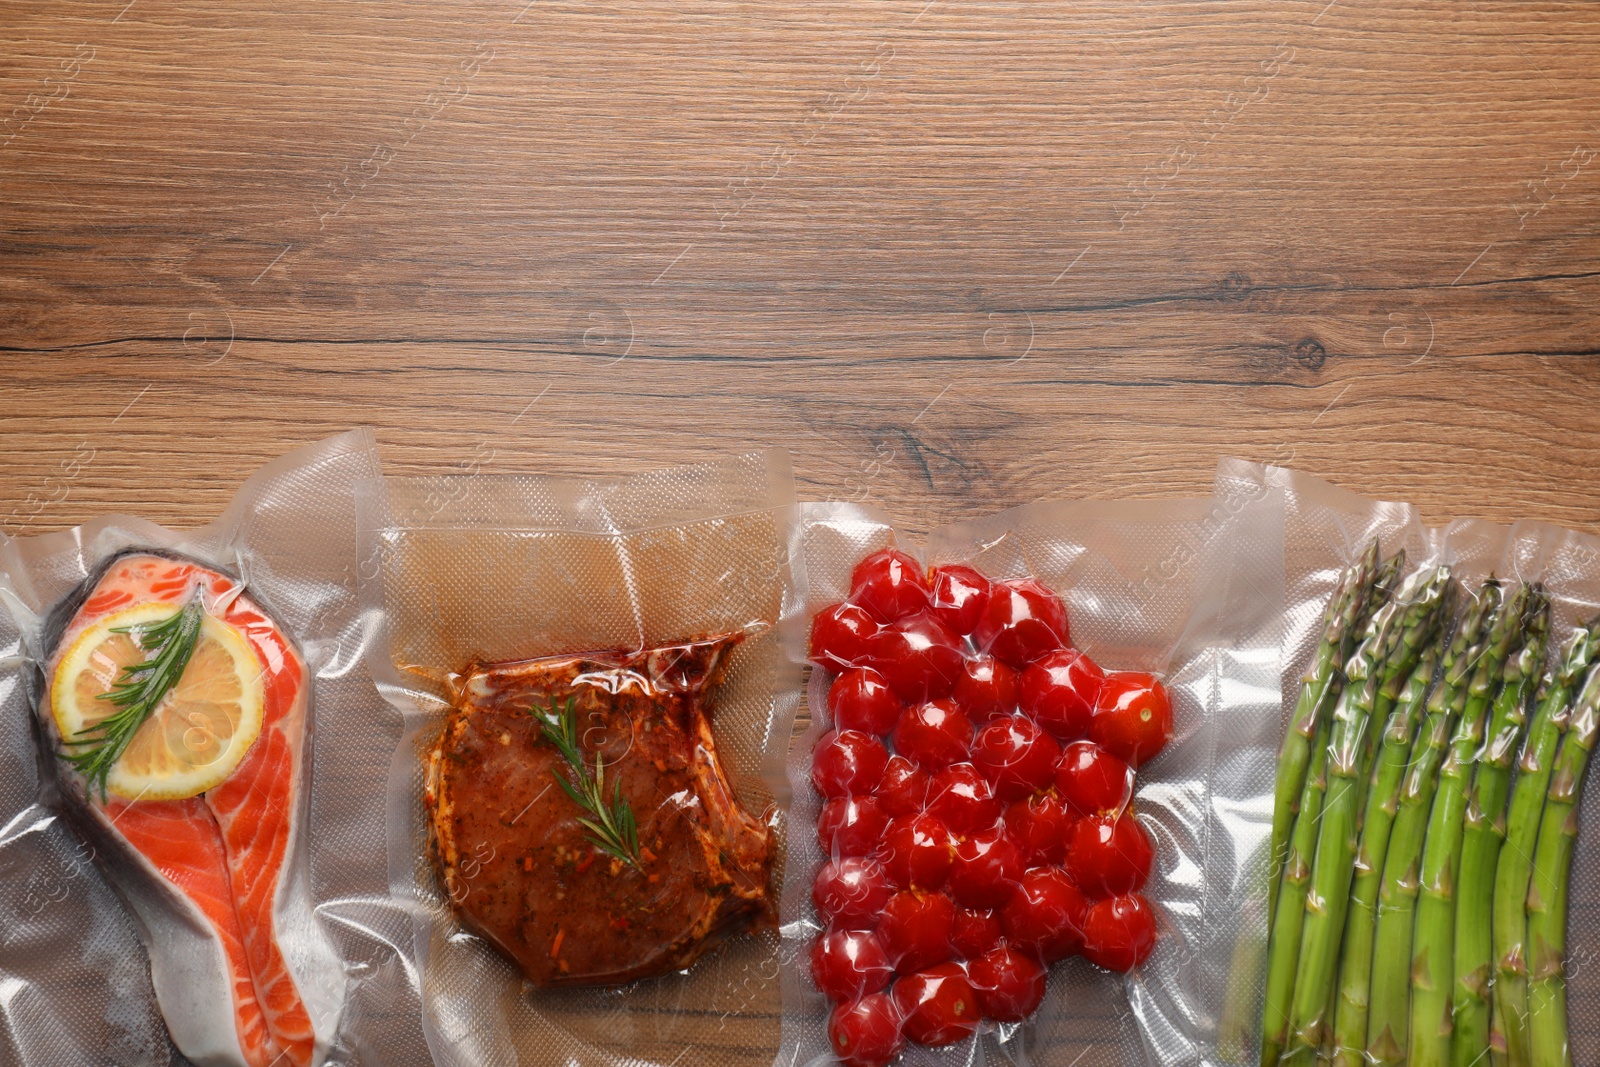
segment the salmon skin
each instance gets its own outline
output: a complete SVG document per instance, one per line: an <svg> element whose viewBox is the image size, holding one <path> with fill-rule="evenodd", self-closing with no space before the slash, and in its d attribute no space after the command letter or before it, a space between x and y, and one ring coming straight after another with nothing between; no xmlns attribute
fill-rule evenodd
<svg viewBox="0 0 1600 1067"><path fill-rule="evenodd" d="M50 613L44 628L44 648L49 649L37 715L54 803L92 846L97 864L134 919L149 956L152 984L175 1047L197 1067L314 1067L327 1057L345 995L339 961L314 918L297 843L305 821L305 774L310 676L297 648L235 577L194 560L138 549L111 558ZM204 610L243 635L260 664L265 696L261 731L229 778L200 796L177 800L127 799L90 790L71 765L55 757L63 747L53 715L50 688L59 660L86 629L112 613L143 603L169 603L178 609L198 591Z"/></svg>

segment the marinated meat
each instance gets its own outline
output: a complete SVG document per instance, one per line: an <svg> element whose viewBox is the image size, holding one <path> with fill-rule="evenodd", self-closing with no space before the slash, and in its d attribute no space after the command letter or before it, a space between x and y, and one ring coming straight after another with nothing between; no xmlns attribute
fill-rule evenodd
<svg viewBox="0 0 1600 1067"><path fill-rule="evenodd" d="M775 843L769 827L742 808L720 763L707 698L725 674L728 655L743 635L728 634L640 652L605 652L473 666L454 680L453 707L429 759L425 799L430 816L434 857L458 916L514 960L535 986L613 985L686 967L727 937L773 919L771 877ZM566 709L570 699L577 743L590 774L601 761L604 797L624 800L636 819L639 867L601 851L579 820L591 816L559 784L575 782L573 769L541 727L541 718Z"/></svg>

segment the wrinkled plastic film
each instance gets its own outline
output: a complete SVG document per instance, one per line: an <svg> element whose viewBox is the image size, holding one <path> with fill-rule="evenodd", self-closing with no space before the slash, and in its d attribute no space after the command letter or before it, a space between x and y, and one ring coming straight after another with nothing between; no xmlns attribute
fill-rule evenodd
<svg viewBox="0 0 1600 1067"><path fill-rule="evenodd" d="M11 612L0 612L0 831L0 875L8 889L0 898L0 969L13 993L0 1002L0 1042L8 1061L27 1066L84 1061L101 1052L134 1066L181 1063L169 1044L150 983L148 966L134 926L92 863L92 854L50 806L40 803L30 667L19 626ZM15 605L20 593L0 575L0 596ZM14 565L14 543L0 543Z"/></svg>
<svg viewBox="0 0 1600 1067"><path fill-rule="evenodd" d="M776 1045L778 937L770 927L729 939L683 972L606 987L532 988L490 944L458 923L429 854L429 833L423 804L424 762L446 717L452 675L471 664L529 660L582 652L656 649L715 634L738 634L724 681L709 694L716 747L743 810L770 824L779 848L773 891L780 889L786 787L774 776L790 734L799 689L778 641L794 605L786 546L793 517L792 484L782 453L756 453L720 463L649 473L618 482L519 476L396 479L362 488L363 597L385 635L371 662L387 699L405 716L405 730L378 768L350 769L371 779L386 777L391 891L415 918L407 957L420 976L429 1044L438 1064L546 1063L672 1064L691 1054L706 1064L768 1062Z"/></svg>
<svg viewBox="0 0 1600 1067"><path fill-rule="evenodd" d="M909 1043L899 1062L912 1065L984 1062L1045 1065L1214 1063L1238 919L1232 903L1243 893L1256 837L1264 841L1271 810L1258 804L1262 776L1270 792L1279 702L1278 651L1282 588L1282 511L1276 491L1259 487L1203 501L1043 503L934 532L926 563L967 563L992 578L1035 577L1065 598L1075 643L1108 670L1148 670L1162 677L1174 701L1175 736L1161 754L1138 770L1135 809L1155 844L1155 867L1143 893L1157 906L1161 934L1154 952L1139 971L1124 978L1075 957L1051 968L1042 1007L1023 1024L989 1024L972 1038L938 1049ZM808 780L812 748L828 727L827 674L814 670L808 692L812 723L789 754L795 801L783 913L786 954L783 1062L829 1063L828 1000L813 984L805 954L821 927L810 899L810 884L825 860L815 830L822 802ZM892 528L876 511L838 504L806 506L795 553L805 558L809 613L845 598L855 562L893 540Z"/></svg>
<svg viewBox="0 0 1600 1067"><path fill-rule="evenodd" d="M346 761L384 727L385 711L361 665L365 630L355 599L353 487L379 469L370 434L360 430L291 453L252 476L220 519L195 531L171 531L140 520L112 516L62 534L12 541L2 558L9 613L0 626L19 625L27 674L0 667L0 686L7 704L5 758L30 771L5 777L18 796L7 800L7 826L0 852L22 864L27 850L42 848L18 874L20 917L4 924L20 955L1 964L10 979L49 993L8 999L10 1041L22 1066L96 1061L109 1054L119 1064L182 1063L162 1024L135 924L57 814L49 757L40 757L30 726L38 693L33 665L49 654L39 640L43 614L92 574L102 561L123 550L145 548L187 555L238 577L299 650L306 663L310 693L297 792L297 830L279 872L277 941L332 1063L424 1063L416 993L390 947L405 918L389 904L382 860L381 811L368 794L328 792L321 788L327 768ZM363 868L363 854L379 861Z"/></svg>

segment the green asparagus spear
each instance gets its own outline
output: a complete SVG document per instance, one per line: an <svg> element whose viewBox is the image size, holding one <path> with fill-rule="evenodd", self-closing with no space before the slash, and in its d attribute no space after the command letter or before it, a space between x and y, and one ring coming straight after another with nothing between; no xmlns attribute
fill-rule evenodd
<svg viewBox="0 0 1600 1067"><path fill-rule="evenodd" d="M1347 914L1339 967L1338 997L1333 1030L1335 1067L1364 1067L1375 913L1392 822L1397 812L1402 779L1410 758L1413 737L1435 675L1444 654L1445 636L1441 625L1439 637L1423 652L1387 722L1371 778Z"/></svg>
<svg viewBox="0 0 1600 1067"><path fill-rule="evenodd" d="M1501 690L1494 703L1483 750L1476 765L1463 828L1455 938L1451 1057L1454 1067L1476 1067L1488 1059L1490 1019L1489 995L1492 970L1491 921L1495 870L1506 831L1506 805L1510 787L1511 764L1526 717L1526 705L1544 667L1549 619L1548 597L1536 585L1531 592L1523 619L1523 647L1508 659Z"/></svg>
<svg viewBox="0 0 1600 1067"><path fill-rule="evenodd" d="M1316 1067L1332 1067L1335 1053L1332 1040L1332 1028L1330 1024L1323 1029L1324 1040L1316 1051ZM1324 1018L1330 1020L1334 1018L1337 1002L1337 989L1335 983L1330 983Z"/></svg>
<svg viewBox="0 0 1600 1067"><path fill-rule="evenodd" d="M1568 706L1590 665L1600 653L1600 617L1586 625L1577 627L1564 650L1560 667L1547 677L1528 729L1509 806L1506 838L1496 870L1492 921L1493 947L1497 970L1490 1041L1491 1057L1495 1067L1531 1067L1527 1022L1527 919L1525 907L1532 870L1532 859L1551 773L1551 764L1567 725Z"/></svg>
<svg viewBox="0 0 1600 1067"><path fill-rule="evenodd" d="M1306 775L1313 740L1343 685L1342 666L1353 651L1359 633L1361 612L1368 601L1380 567L1379 544L1375 539L1359 561L1343 573L1325 612L1322 637L1310 667L1302 681L1295 711L1284 737L1277 771L1269 869L1269 930L1275 914L1277 891L1294 818Z"/></svg>
<svg viewBox="0 0 1600 1067"><path fill-rule="evenodd" d="M1270 922L1263 930L1256 927L1256 917L1265 914L1264 901L1257 897L1247 901L1241 929L1234 942L1215 1043L1217 1059L1225 1063L1244 1063L1255 1040L1255 1014L1258 1008L1258 978L1264 970Z"/></svg>
<svg viewBox="0 0 1600 1067"><path fill-rule="evenodd" d="M1449 1056L1452 1029L1451 998L1453 979L1455 898L1459 873L1463 820L1474 765L1484 737L1487 713L1498 691L1505 663L1515 649L1529 590L1522 586L1501 606L1492 624L1484 655L1480 659L1471 682L1469 695L1440 774L1427 829L1413 939L1412 991L1408 1054L1409 1067L1443 1067Z"/></svg>
<svg viewBox="0 0 1600 1067"><path fill-rule="evenodd" d="M1263 1043L1260 1067L1277 1067L1287 1040L1296 972L1297 954L1305 913L1305 902L1325 792L1328 749L1325 724L1321 736L1315 739L1279 888L1278 904L1269 933L1266 996L1263 1018Z"/></svg>
<svg viewBox="0 0 1600 1067"><path fill-rule="evenodd" d="M1426 602L1414 606L1411 620L1398 619L1399 627L1391 637L1391 644L1385 650L1385 668L1369 712L1369 728L1363 734L1361 774L1363 782L1372 766L1382 737L1381 730L1394 710L1417 663L1425 650L1433 646L1445 628L1453 601L1453 588L1447 567L1437 567L1433 583L1425 587ZM1357 810L1364 812L1368 789L1363 785L1358 791L1362 806Z"/></svg>
<svg viewBox="0 0 1600 1067"><path fill-rule="evenodd" d="M1306 898L1306 918L1302 927L1289 1037L1290 1059L1305 1064L1326 1039L1331 1042L1329 1008L1358 846L1357 837L1366 793L1367 753L1372 750L1370 719L1383 705L1378 694L1387 692L1390 706L1398 690L1397 679L1407 677L1438 626L1450 579L1446 568L1424 568L1407 577L1394 600L1376 615L1385 635L1355 700L1340 700L1330 734L1327 790L1313 863L1312 887Z"/></svg>
<svg viewBox="0 0 1600 1067"><path fill-rule="evenodd" d="M1568 881L1576 838L1583 781L1600 727L1600 667L1592 669L1579 702L1574 707L1554 763L1534 854L1532 878L1527 902L1529 963L1529 1030L1532 1063L1540 1067L1572 1067L1568 1041L1565 971L1564 967Z"/></svg>
<svg viewBox="0 0 1600 1067"><path fill-rule="evenodd" d="M1424 840L1439 769L1457 719L1467 699L1474 670L1482 654L1490 618L1501 602L1498 582L1486 582L1462 618L1445 659L1439 683L1429 697L1426 718L1416 739L1416 754L1402 781L1383 871L1383 882L1376 918L1367 1047L1369 1059L1380 1067L1400 1067L1404 1062L1409 1026L1411 944Z"/></svg>
<svg viewBox="0 0 1600 1067"><path fill-rule="evenodd" d="M1267 984L1263 1020L1261 1067L1276 1067L1286 1044L1307 893L1325 793L1331 716L1322 714L1310 747L1310 758L1277 894L1277 906L1269 930ZM1343 688L1338 699L1341 704L1361 691L1384 634L1383 621L1389 617L1383 610L1397 586L1404 555L1398 554L1381 565L1370 595L1368 617L1363 620L1360 641L1346 668L1354 681Z"/></svg>

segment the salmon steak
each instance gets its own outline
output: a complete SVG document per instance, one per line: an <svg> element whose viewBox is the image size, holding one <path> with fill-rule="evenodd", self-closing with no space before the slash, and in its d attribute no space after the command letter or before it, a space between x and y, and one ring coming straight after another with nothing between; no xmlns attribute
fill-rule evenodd
<svg viewBox="0 0 1600 1067"><path fill-rule="evenodd" d="M345 991L339 963L313 915L297 841L304 832L306 738L310 677L296 646L235 577L190 560L136 550L113 558L52 612L44 629L48 658L38 720L53 763L60 805L94 850L95 863L130 910L148 952L152 985L175 1047L197 1067L311 1067L322 1062L332 1041Z"/></svg>
<svg viewBox="0 0 1600 1067"><path fill-rule="evenodd" d="M461 922L509 956L534 986L614 985L682 969L734 934L773 921L772 870L775 848L772 829L741 806L722 765L711 721L710 697L725 675L729 654L743 635L729 634L640 651L599 652L472 666L452 679L451 709L427 761L424 800L431 831L431 850L445 889Z"/></svg>

